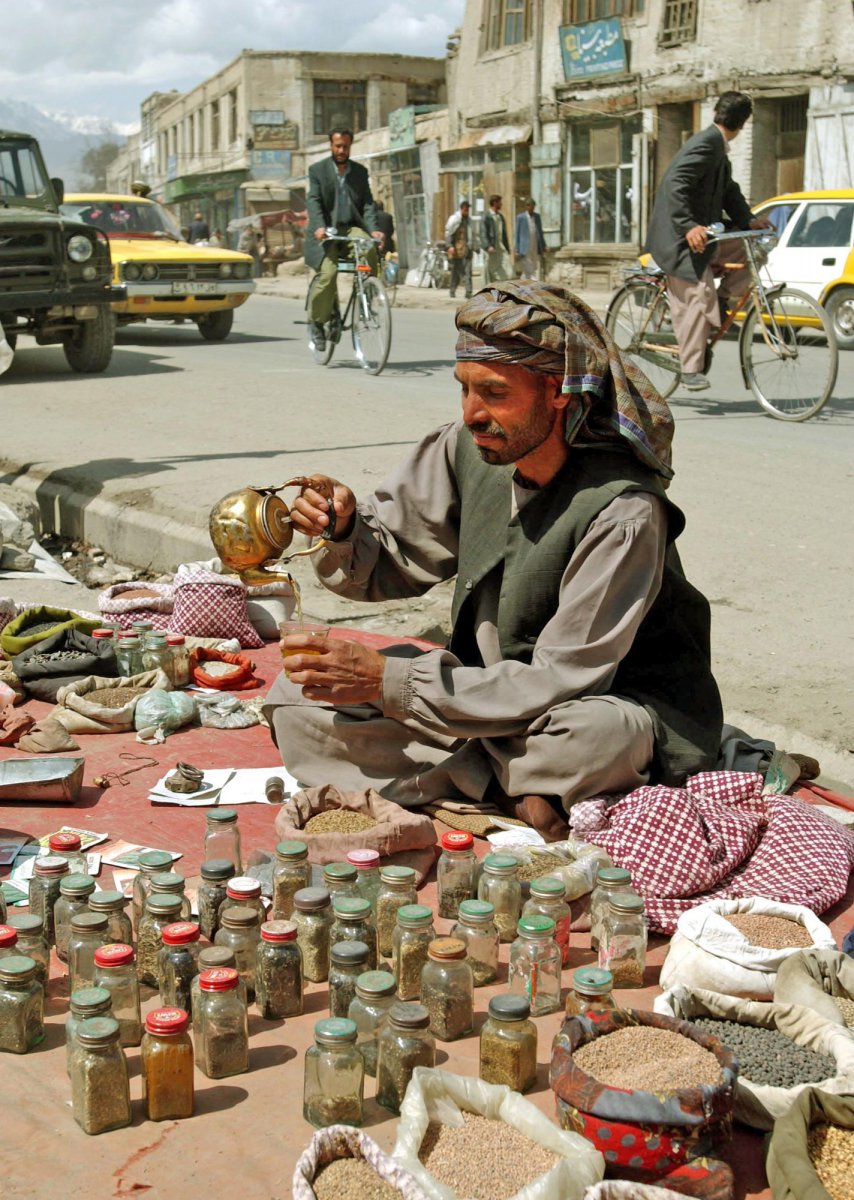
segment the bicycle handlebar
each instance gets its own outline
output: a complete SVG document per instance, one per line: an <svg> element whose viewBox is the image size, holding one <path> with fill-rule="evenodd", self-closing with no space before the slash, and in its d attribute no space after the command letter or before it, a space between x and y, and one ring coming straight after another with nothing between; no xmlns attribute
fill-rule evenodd
<svg viewBox="0 0 854 1200"><path fill-rule="evenodd" d="M763 238L772 238L776 241L778 236L773 227L753 230L740 231L736 230L726 230L722 223L714 223L705 229L709 241L714 241L734 239L745 240L757 240Z"/></svg>

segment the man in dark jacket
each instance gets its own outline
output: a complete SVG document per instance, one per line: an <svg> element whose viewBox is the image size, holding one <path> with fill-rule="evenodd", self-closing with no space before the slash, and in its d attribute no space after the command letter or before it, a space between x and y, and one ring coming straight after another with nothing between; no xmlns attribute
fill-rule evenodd
<svg viewBox="0 0 854 1200"><path fill-rule="evenodd" d="M188 229L188 241L191 243L208 240L210 235L209 231L209 227L201 212L196 212L193 219L190 223Z"/></svg>
<svg viewBox="0 0 854 1200"><path fill-rule="evenodd" d="M715 107L713 124L688 140L669 165L656 198L650 225L647 249L668 277L668 291L674 328L679 344L683 372L682 383L688 390L699 391L710 387L704 369L707 342L711 333L720 326L727 299L742 295L750 275L746 268L725 274L718 293L715 288L713 266L725 262L746 262L743 241L725 240L708 245L707 226L722 220L724 212L737 229L768 227L767 220L753 218L748 204L733 176L728 156L730 144L752 114L752 100L742 92L723 92Z"/></svg>
<svg viewBox="0 0 854 1200"><path fill-rule="evenodd" d="M323 245L328 236L327 229L334 227L339 235L355 235L361 232L370 234L376 241L383 237L377 228L375 209L367 169L362 165L349 159L354 135L350 129L334 128L329 135L331 155L309 167L309 189L307 202L308 224L305 252L305 262L317 271L309 296L308 314L314 346L318 350L324 350L326 342L324 326L332 314L337 284L337 264L342 243L335 242ZM372 268L376 274L376 254L372 251L370 257Z"/></svg>
<svg viewBox="0 0 854 1200"><path fill-rule="evenodd" d="M485 251L484 272L484 283L487 284L513 277L513 272L509 252L509 244L505 219L502 210L502 197L498 194L492 194L489 199L489 208L483 217L482 234Z"/></svg>

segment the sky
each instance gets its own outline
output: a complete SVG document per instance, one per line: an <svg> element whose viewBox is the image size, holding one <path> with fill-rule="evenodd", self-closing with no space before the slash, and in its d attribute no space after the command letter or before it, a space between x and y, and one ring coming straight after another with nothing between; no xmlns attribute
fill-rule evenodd
<svg viewBox="0 0 854 1200"><path fill-rule="evenodd" d="M95 6L85 0L29 0L15 20L4 23L0 61L0 97L26 101L40 108L108 118L118 124L139 123L139 103L153 91L188 90L232 60L242 49L371 51L444 57L448 35L461 23L466 0L284 0L104 0Z"/></svg>

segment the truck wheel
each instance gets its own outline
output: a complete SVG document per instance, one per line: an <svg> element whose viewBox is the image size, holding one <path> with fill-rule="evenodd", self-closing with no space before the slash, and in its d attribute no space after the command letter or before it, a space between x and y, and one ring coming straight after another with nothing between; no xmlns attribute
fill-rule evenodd
<svg viewBox="0 0 854 1200"><path fill-rule="evenodd" d="M71 368L80 373L97 373L103 371L109 364L113 351L116 323L111 309L106 305L100 305L97 318L79 322L78 328L66 337L64 344L64 352Z"/></svg>
<svg viewBox="0 0 854 1200"><path fill-rule="evenodd" d="M233 324L234 314L232 308L222 311L206 314L199 317L197 322L200 334L205 340L220 341L227 339Z"/></svg>

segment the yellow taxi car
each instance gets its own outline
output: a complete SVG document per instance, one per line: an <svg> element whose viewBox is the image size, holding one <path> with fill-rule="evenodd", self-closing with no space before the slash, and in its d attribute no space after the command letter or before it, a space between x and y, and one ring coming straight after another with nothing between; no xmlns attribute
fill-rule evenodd
<svg viewBox="0 0 854 1200"><path fill-rule="evenodd" d="M119 325L137 321L189 319L196 323L203 338L216 342L226 339L232 327L235 308L243 304L255 289L252 255L185 242L173 217L160 204L137 195L67 194L60 209L67 216L104 231L109 241L113 265L113 283L125 286L128 300L112 305Z"/></svg>

